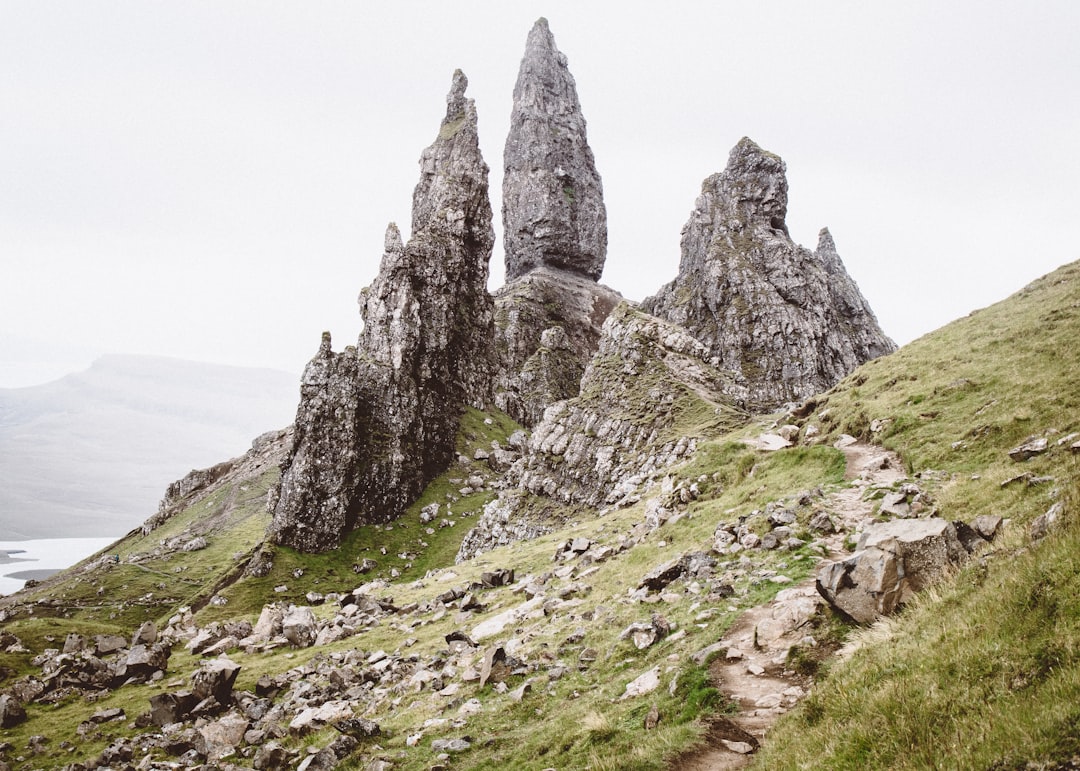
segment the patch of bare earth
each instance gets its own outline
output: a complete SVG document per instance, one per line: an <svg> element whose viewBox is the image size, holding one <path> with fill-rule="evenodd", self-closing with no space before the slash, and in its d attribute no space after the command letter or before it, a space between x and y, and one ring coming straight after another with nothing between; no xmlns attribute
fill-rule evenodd
<svg viewBox="0 0 1080 771"><path fill-rule="evenodd" d="M670 763L670 771L723 771L747 767L775 721L806 696L812 680L787 668L788 651L795 645L814 645L809 624L824 601L816 590L814 576L778 593L770 603L746 610L713 649L720 651L709 667L715 686L739 707L737 714L712 718L703 747ZM837 524L839 532L824 539L830 558L842 557L845 535L856 530L873 517L874 503L863 499L868 487L887 486L904 477L903 466L898 456L882 448L845 437L835 445L846 455L846 478L852 486L830 493L821 504Z"/></svg>

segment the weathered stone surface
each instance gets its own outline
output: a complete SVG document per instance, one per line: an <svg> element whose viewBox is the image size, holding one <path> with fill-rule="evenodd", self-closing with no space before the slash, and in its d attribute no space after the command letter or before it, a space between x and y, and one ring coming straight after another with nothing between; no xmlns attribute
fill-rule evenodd
<svg viewBox="0 0 1080 771"><path fill-rule="evenodd" d="M8 694L0 694L0 728L10 728L15 726L26 720L27 716L22 704L14 697Z"/></svg>
<svg viewBox="0 0 1080 771"><path fill-rule="evenodd" d="M499 364L495 389L495 405L526 426L533 426L541 420L545 409L557 401L576 396L587 364L598 348L603 323L611 311L622 299L620 294L592 280L564 270L541 266L508 283L494 294L496 341Z"/></svg>
<svg viewBox="0 0 1080 771"><path fill-rule="evenodd" d="M1064 504L1060 501L1053 504L1046 512L1035 519L1032 523L1029 530L1032 540L1038 540L1043 538L1049 534L1058 524L1064 511Z"/></svg>
<svg viewBox="0 0 1080 771"><path fill-rule="evenodd" d="M315 642L317 631L317 621L311 609L305 606L290 607L282 619L282 634L294 647L309 647Z"/></svg>
<svg viewBox="0 0 1080 771"><path fill-rule="evenodd" d="M704 361L705 347L679 327L638 311L623 302L607 317L598 349L582 378L580 396L550 406L532 434L526 453L504 478L512 485L488 504L473 530L464 538L458 556L460 560L502 544L547 533L555 522L525 517L520 514L527 495L539 496L564 505L596 506L631 502L639 489L658 479L667 469L694 451L697 441L678 426L684 415L707 415L718 424L739 425L747 416L732 405L730 376Z"/></svg>
<svg viewBox="0 0 1080 771"><path fill-rule="evenodd" d="M459 419L467 404L484 405L491 399L494 364L492 299L487 291L488 265L494 238L487 182L488 169L479 152L475 104L464 96L467 78L457 71L447 101L447 112L437 139L421 155L421 178L413 194L412 236L404 246L395 225L388 229L379 276L359 297L364 326L357 346L334 354L328 333L304 373L293 448L283 464L281 481L269 504L274 515L271 530L276 541L308 552L336 548L342 536L360 523L383 522L398 518L429 481L451 464Z"/></svg>
<svg viewBox="0 0 1080 771"><path fill-rule="evenodd" d="M151 697L150 702L151 722L160 727L172 724L182 722L201 699L188 691L157 694Z"/></svg>
<svg viewBox="0 0 1080 771"><path fill-rule="evenodd" d="M656 690L660 684L660 676L659 667L654 667L636 678L627 684L623 694L618 698L621 700L638 697Z"/></svg>
<svg viewBox="0 0 1080 771"><path fill-rule="evenodd" d="M217 759L229 754L242 743L250 722L241 715L234 713L229 713L217 720L211 722L197 729L195 748L201 754L212 760Z"/></svg>
<svg viewBox="0 0 1080 771"><path fill-rule="evenodd" d="M514 92L511 125L504 152L503 211L506 277L509 282L542 265L563 269L597 280L603 271L607 244L607 229L601 182L586 135L586 125L566 57L557 49L546 20L541 17L530 31Z"/></svg>
<svg viewBox="0 0 1080 771"><path fill-rule="evenodd" d="M817 249L813 252L792 242L786 227L787 187L784 161L744 137L731 152L726 170L706 178L690 219L682 230L682 255L678 277L642 303L643 310L682 325L708 348L708 354L719 367L734 373L748 407L770 409L826 390L863 362L895 350L895 345L881 330L870 308L845 270L828 229L821 232Z"/></svg>
<svg viewBox="0 0 1080 771"><path fill-rule="evenodd" d="M826 565L818 572L817 587L820 594L835 607L859 623L869 623L881 616L891 614L913 594L939 578L952 566L962 563L969 555L957 537L954 525L944 519L932 518L878 523L867 528L860 537L857 551L846 559Z"/></svg>
<svg viewBox="0 0 1080 771"><path fill-rule="evenodd" d="M192 676L192 692L197 699L201 700L213 697L219 704L226 706L231 703L233 688L241 668L238 664L228 659L218 658L203 663L200 668Z"/></svg>
<svg viewBox="0 0 1080 771"><path fill-rule="evenodd" d="M1048 440L1044 437L1038 437L1027 441L1009 451L1009 457L1016 462L1022 462L1041 454L1047 451L1049 444Z"/></svg>

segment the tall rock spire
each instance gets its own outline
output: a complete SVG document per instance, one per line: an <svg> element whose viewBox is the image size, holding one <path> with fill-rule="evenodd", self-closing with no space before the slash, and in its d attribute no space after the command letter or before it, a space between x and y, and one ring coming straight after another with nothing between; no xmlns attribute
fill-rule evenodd
<svg viewBox="0 0 1080 771"><path fill-rule="evenodd" d="M844 268L828 230L822 231L816 253L794 243L787 232L787 170L781 158L744 137L731 151L726 169L707 178L682 234L679 276L642 304L643 310L684 326L709 349L709 355L723 368L735 373L739 396L752 408L771 409L828 389L861 363L894 350L896 345L882 332L871 309Z"/></svg>
<svg viewBox="0 0 1080 771"><path fill-rule="evenodd" d="M601 276L606 255L607 229L601 182L586 135L586 125L566 57L558 50L546 19L540 18L530 30L513 95L511 126L504 153L503 212L506 279L511 281L542 265L562 269L596 280Z"/></svg>
<svg viewBox="0 0 1080 771"><path fill-rule="evenodd" d="M485 286L494 238L487 182L488 169L479 152L475 104L464 96L467 79L459 70L455 74L437 140L420 156L421 175L413 197L413 233L406 245L393 223L387 229L380 273L359 298L364 326L357 347L333 354L328 334L304 372L293 447L283 463L281 481L271 500L273 537L277 542L306 551L322 551L337 547L344 536L359 524L394 520L451 461L460 419L467 404L484 405L492 399L494 359L493 301Z"/></svg>

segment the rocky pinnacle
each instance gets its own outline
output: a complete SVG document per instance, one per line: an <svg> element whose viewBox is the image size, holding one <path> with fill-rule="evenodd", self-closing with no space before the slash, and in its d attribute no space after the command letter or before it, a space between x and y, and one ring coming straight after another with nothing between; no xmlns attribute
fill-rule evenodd
<svg viewBox="0 0 1080 771"><path fill-rule="evenodd" d="M705 345L718 365L734 373L748 407L768 410L828 389L861 363L894 350L895 344L882 332L871 309L844 268L829 230L823 230L815 253L793 242L789 235L786 220L788 194L785 163L745 137L731 151L726 169L707 178L682 234L680 270L676 279L642 304L644 310L684 326Z"/></svg>
<svg viewBox="0 0 1080 771"><path fill-rule="evenodd" d="M388 226L379 275L359 297L364 326L356 348L333 354L328 334L304 373L293 447L283 463L280 486L271 499L273 539L304 551L324 551L338 546L345 535L360 524L395 520L433 478L451 463L459 422L467 404L485 406L491 399L494 362L493 302L487 291L488 266L494 239L487 181L488 169L479 152L475 104L464 96L467 79L456 71L437 139L420 156L421 176L413 195L412 236L405 245L395 224Z"/></svg>
<svg viewBox="0 0 1080 771"><path fill-rule="evenodd" d="M586 136L586 124L579 103L574 79L569 71L566 57L557 49L546 19L540 18L530 30L513 95L511 126L504 150L503 213L506 278L511 281L540 266L560 268L598 281L603 269L607 244L606 212L603 201L602 186Z"/></svg>

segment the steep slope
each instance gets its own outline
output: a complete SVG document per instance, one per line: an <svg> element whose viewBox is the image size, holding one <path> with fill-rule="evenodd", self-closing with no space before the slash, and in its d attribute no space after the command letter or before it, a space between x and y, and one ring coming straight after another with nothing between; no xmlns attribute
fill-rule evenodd
<svg viewBox="0 0 1080 771"><path fill-rule="evenodd" d="M693 454L699 439L746 422L748 415L735 408L729 395L730 376L704 362L705 347L678 327L642 313L623 302L606 318L599 346L582 379L580 396L551 405L535 428L523 457L504 475L504 489L462 543L459 559L471 557L500 545L550 532L571 516L581 518L601 507L630 505L640 500L673 466Z"/></svg>
<svg viewBox="0 0 1080 771"><path fill-rule="evenodd" d="M332 550L360 522L385 522L395 519L451 461L459 420L467 404L482 406L491 401L494 366L492 301L486 287L493 237L487 181L488 168L479 152L475 104L464 96L467 80L459 70L454 76L438 138L421 154L421 178L413 194L412 236L404 246L395 225L388 228L379 276L359 297L364 326L356 348L333 354L328 334L303 375L294 446L283 464L279 490L273 503L272 533L278 542L308 551Z"/></svg>
<svg viewBox="0 0 1080 771"><path fill-rule="evenodd" d="M645 311L685 327L708 348L717 365L734 373L747 407L760 410L774 409L785 403L799 401L832 386L859 364L894 350L895 344L882 332L866 300L845 271L828 230L822 230L816 252L793 243L787 231L787 172L783 161L745 137L732 150L725 170L707 178L680 240L682 253L678 277L641 305Z"/></svg>
<svg viewBox="0 0 1080 771"><path fill-rule="evenodd" d="M820 684L802 709L777 726L758 768L913 769L947 765L958 768L1070 768L1080 755L1076 729L1080 699L1080 618L1077 588L1080 574L1080 393L1075 387L1076 364L1080 359L1080 263L1072 263L1038 280L1004 302L973 313L852 374L829 393L806 404L804 424L869 436L901 454L911 469L929 469L944 482L934 501L943 518L966 520L983 513L1005 517L1008 540L897 619L857 639L857 651ZM1042 452L1009 453L1030 442Z"/></svg>
<svg viewBox="0 0 1080 771"><path fill-rule="evenodd" d="M206 466L245 450L259 433L290 422L296 398L295 374L232 367L154 357L113 355L101 358L87 370L44 385L15 389L0 389L0 540L117 536L136 526L155 510L162 488L181 471Z"/></svg>
<svg viewBox="0 0 1080 771"><path fill-rule="evenodd" d="M1076 506L1080 505L1080 398L1071 386L1080 330L1080 264L1073 263L1015 296L866 365L792 413L723 424L694 388L657 431L698 438L695 450L664 470L638 501L600 511L581 501L566 509L551 530L452 564L466 527L500 491L496 466L513 462L524 439L505 416L468 410L457 438L456 461L391 525L361 524L336 551L310 555L281 545L257 547L258 503L275 472L272 451L179 494L154 530L134 533L114 549L121 561L100 560L0 603L4 637L0 688L20 701L26 716L4 727L19 767L135 763L154 768L209 762L292 768L310 754L340 768L394 767L652 769L685 767L680 752L718 736L727 701L709 677L738 660L728 649L756 637L771 657L746 656L746 681L784 679L799 684L767 702L780 722L760 748L762 768L983 768L1062 767L1074 753L1079 681ZM850 630L784 591L814 575L835 529L847 527L839 507L878 508L881 495L916 484L930 507L949 520L996 512L1011 520L994 547L893 620L854 637L863 647L844 664L829 657ZM606 376L619 410L657 398L653 364L699 367L698 387L708 386L710 369L679 346L670 326L625 306L608 323L631 336L625 381ZM861 487L844 480L845 455L830 445L844 432L886 444L904 459L893 480ZM96 652L98 634L122 632L123 661L146 660L129 640L147 618L173 646L156 679L146 667L120 681L117 655ZM180 715L185 689L233 663L240 669L228 699ZM798 425L798 445L770 453L743 443L782 420ZM1016 462L1007 453L1032 435L1048 439L1046 451ZM1058 505L1058 526L1033 543L1028 524ZM769 602L785 611L759 613L751 631L741 614ZM40 741L41 736L81 736L77 746ZM182 549L201 533L208 548Z"/></svg>
<svg viewBox="0 0 1080 771"><path fill-rule="evenodd" d="M623 298L618 293L587 278L550 267L540 267L505 285L495 293L496 345L500 363L496 378L495 405L526 426L534 426L541 420L545 409L556 402L576 396L587 364L598 348L604 319Z"/></svg>

